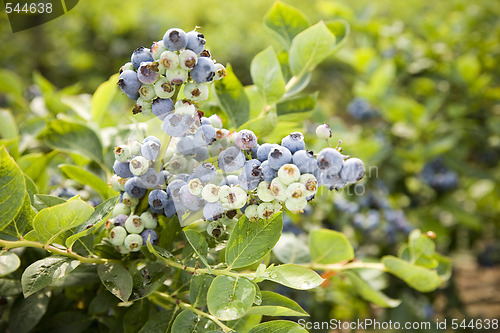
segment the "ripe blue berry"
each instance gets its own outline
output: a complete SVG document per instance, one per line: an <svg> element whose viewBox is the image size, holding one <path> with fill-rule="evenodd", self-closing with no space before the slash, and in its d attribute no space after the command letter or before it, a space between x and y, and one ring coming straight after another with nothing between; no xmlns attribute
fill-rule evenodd
<svg viewBox="0 0 500 333"><path fill-rule="evenodd" d="M188 208L192 211L196 211L202 208L204 204L204 202L201 198L190 193L189 188L188 184L184 185L180 188L179 193L180 200L184 206Z"/></svg>
<svg viewBox="0 0 500 333"><path fill-rule="evenodd" d="M216 132L215 128L211 125L207 124L199 127L197 131L196 136L198 136L207 144L212 144L216 139Z"/></svg>
<svg viewBox="0 0 500 333"><path fill-rule="evenodd" d="M113 170L115 174L122 178L128 178L133 177L133 175L130 170L129 166L129 162L123 162L115 161L113 166Z"/></svg>
<svg viewBox="0 0 500 333"><path fill-rule="evenodd" d="M318 181L319 184L323 185L329 189L329 190L338 189L345 187L347 184L347 182L341 179L339 173L335 173L330 171L327 169L323 170L318 170L316 177L317 177Z"/></svg>
<svg viewBox="0 0 500 333"><path fill-rule="evenodd" d="M176 147L179 154L186 155L194 155L195 151L195 143L194 136L192 135L186 135L179 140Z"/></svg>
<svg viewBox="0 0 500 333"><path fill-rule="evenodd" d="M188 42L187 34L181 29L177 28L172 28L167 31L164 36L163 39L164 46L169 50L172 51L180 51L180 50L185 48Z"/></svg>
<svg viewBox="0 0 500 333"><path fill-rule="evenodd" d="M293 154L292 161L299 169L302 174L307 173L311 173L311 174L315 173L318 168L318 165L315 157L312 151L300 150L298 150Z"/></svg>
<svg viewBox="0 0 500 333"><path fill-rule="evenodd" d="M330 173L335 173L333 174L339 173L343 166L343 158L341 154L337 150L333 148L324 148L318 153L317 160L318 166L321 171L326 170Z"/></svg>
<svg viewBox="0 0 500 333"><path fill-rule="evenodd" d="M256 188L259 184L263 178L262 171L260 167L261 163L257 160L248 160L244 165L242 172L238 178L240 186L246 191L250 191Z"/></svg>
<svg viewBox="0 0 500 333"><path fill-rule="evenodd" d="M131 57L131 61L134 67L137 69L139 68L141 63L144 62L150 62L154 61L154 59L149 49L144 47L141 47L136 49L133 53Z"/></svg>
<svg viewBox="0 0 500 333"><path fill-rule="evenodd" d="M206 204L203 209L203 215L206 220L210 221L214 221L219 219L222 217L224 210L222 204L219 202L212 202Z"/></svg>
<svg viewBox="0 0 500 333"><path fill-rule="evenodd" d="M232 172L242 168L245 162L245 157L241 150L233 146L226 149L219 154L218 159L218 164L220 169L225 172Z"/></svg>
<svg viewBox="0 0 500 333"><path fill-rule="evenodd" d="M293 132L287 136L282 139L281 145L289 149L292 154L300 150L303 150L305 147L304 137L302 133L298 132Z"/></svg>
<svg viewBox="0 0 500 333"><path fill-rule="evenodd" d="M187 44L186 48L193 51L194 53L198 55L199 54L204 50L206 42L204 38L204 35L193 30L194 31L191 31L186 34L187 38Z"/></svg>
<svg viewBox="0 0 500 333"><path fill-rule="evenodd" d="M164 99L162 98L157 98L152 101L152 110L153 114L163 121L167 115L173 112L174 108L173 101L169 98Z"/></svg>
<svg viewBox="0 0 500 333"><path fill-rule="evenodd" d="M151 191L148 197L148 202L150 206L156 209L162 209L166 207L169 198L166 192L162 190L154 190L152 191Z"/></svg>
<svg viewBox="0 0 500 333"><path fill-rule="evenodd" d="M166 217L170 218L174 216L177 213L175 204L173 200L171 199L169 200L168 200L167 204L165 207L163 212Z"/></svg>
<svg viewBox="0 0 500 333"><path fill-rule="evenodd" d="M161 145L154 141L147 141L149 142L144 142L141 148L141 152L142 156L151 161L154 161L158 156L160 149Z"/></svg>
<svg viewBox="0 0 500 333"><path fill-rule="evenodd" d="M276 146L278 147L273 147L270 151L267 159L270 167L278 171L280 167L291 162L292 158L292 155L290 151L286 148L282 146Z"/></svg>
<svg viewBox="0 0 500 333"><path fill-rule="evenodd" d="M137 72L137 76L138 80L144 84L152 84L157 81L160 75L159 72L158 66L159 66L158 62L142 62Z"/></svg>
<svg viewBox="0 0 500 333"><path fill-rule="evenodd" d="M217 170L215 167L212 163L202 163L195 168L191 177L200 179L202 182L206 183L211 181L215 178L217 174Z"/></svg>
<svg viewBox="0 0 500 333"><path fill-rule="evenodd" d="M364 177L365 173L365 168L364 164L360 159L356 158L350 158L345 162L341 172L340 173L340 178L344 181L348 183L354 183L360 180Z"/></svg>
<svg viewBox="0 0 500 333"><path fill-rule="evenodd" d="M137 94L138 91L142 84L139 80L136 72L132 70L124 70L119 76L118 85L121 90L126 94L129 95L133 95Z"/></svg>
<svg viewBox="0 0 500 333"><path fill-rule="evenodd" d="M127 215L123 214L119 214L115 217L114 224L116 226L121 226L123 227L128 217Z"/></svg>
<svg viewBox="0 0 500 333"><path fill-rule="evenodd" d="M175 137L179 137L183 135L189 128L185 122L183 122L183 117L180 115L176 113L170 113L165 117L161 127L163 131L167 133L169 135Z"/></svg>
<svg viewBox="0 0 500 333"><path fill-rule="evenodd" d="M200 57L195 67L191 71L190 73L193 80L198 83L205 83L213 81L215 74L215 69L213 61L209 58L205 57Z"/></svg>
<svg viewBox="0 0 500 333"><path fill-rule="evenodd" d="M141 185L138 177L133 177L128 180L125 184L125 190L131 197L136 198L142 198L146 193L147 189L140 186Z"/></svg>
<svg viewBox="0 0 500 333"><path fill-rule="evenodd" d="M269 166L269 162L266 160L261 164L261 168L263 176L263 180L267 181L265 182L270 182L275 178L277 177L277 170L274 169Z"/></svg>
<svg viewBox="0 0 500 333"><path fill-rule="evenodd" d="M234 186L238 185L239 182L238 177L239 176L233 175L228 175L221 181L220 186L226 185L229 186L233 185Z"/></svg>
<svg viewBox="0 0 500 333"><path fill-rule="evenodd" d="M150 229L145 229L140 235L142 238L143 244L147 244L148 242L148 237L149 239L149 243L153 245L157 245L158 241L158 237L156 232L154 230Z"/></svg>
<svg viewBox="0 0 500 333"><path fill-rule="evenodd" d="M195 151L195 154L194 159L198 162L202 162L208 159L209 157L209 151L207 147L197 147Z"/></svg>

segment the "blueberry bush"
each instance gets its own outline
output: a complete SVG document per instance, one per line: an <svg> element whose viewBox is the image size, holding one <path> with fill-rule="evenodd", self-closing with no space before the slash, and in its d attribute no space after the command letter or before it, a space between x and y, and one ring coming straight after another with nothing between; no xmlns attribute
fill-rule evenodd
<svg viewBox="0 0 500 333"><path fill-rule="evenodd" d="M415 121L424 135L433 121L419 117L425 108L388 87L401 59L372 59L375 65L363 67L363 48L349 48L350 26L344 19L326 19L313 24L298 9L277 1L264 16L264 25L276 43L257 54L250 62L251 85L243 85L229 63L222 64L224 55L208 51L214 37L193 26L163 27L165 34L158 41L142 40L118 73L99 86L92 96L79 94L76 85L59 90L39 73L34 74L34 85L26 90L15 76L4 70L2 84L10 108L0 110L0 248L1 329L10 332L41 332L67 330L74 332L239 332L306 331L294 321L316 309L303 300L308 298L333 300L339 310L343 300L365 310L371 304L381 308L398 307L400 300L383 292L388 274L421 293L434 291L450 278L451 260L436 251L434 224L412 223L400 207L407 197L423 207L415 216L428 217L424 203L438 195L444 207L458 186L459 175L441 155L469 136L465 130L450 139L443 135L430 149L409 127ZM317 100L333 86L314 84L334 55L359 60L351 101L346 104L344 120L319 118ZM376 184L370 181L370 167L379 162L385 171ZM366 186L364 195L344 197L335 192L353 190ZM376 144L390 141L391 156ZM364 132L358 138L348 134L350 128ZM474 223L467 214L461 214L463 224ZM452 104L446 116L454 117L457 105ZM423 92L429 83L414 79ZM407 176L396 171L402 162ZM314 115L315 123L305 121ZM460 60L468 68L469 60Z"/></svg>

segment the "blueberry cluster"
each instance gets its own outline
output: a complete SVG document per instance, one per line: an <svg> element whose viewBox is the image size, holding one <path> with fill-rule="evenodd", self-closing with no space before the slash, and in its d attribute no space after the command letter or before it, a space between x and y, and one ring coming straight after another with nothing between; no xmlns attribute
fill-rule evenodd
<svg viewBox="0 0 500 333"><path fill-rule="evenodd" d="M368 100L361 98L355 98L348 104L347 109L348 112L354 119L362 121L367 121L376 117L379 115L379 111L372 106Z"/></svg>
<svg viewBox="0 0 500 333"><path fill-rule="evenodd" d="M451 191L457 187L458 181L458 177L457 173L449 169L445 164L442 158L438 158L425 165L422 174L424 181L436 191L441 192L447 192Z"/></svg>
<svg viewBox="0 0 500 333"><path fill-rule="evenodd" d="M221 120L216 114L206 118L198 103L208 97L208 83L214 79L222 79L226 73L225 68L213 62L204 48L205 40L202 35L194 31L185 34L181 29L169 29L162 40L154 44L151 51L143 48L136 50L132 56L132 62L121 70L119 86L132 98L138 98L138 112L146 112L150 100L151 111L161 122L161 128L164 133L163 143L153 135L141 140L132 140L115 148L114 176L110 179L113 188L122 193L121 200L114 209L109 225L109 240L122 253L138 250L149 238L152 243L159 241L155 230L159 214L171 218L176 215L183 226L195 221L208 221L207 232L217 239L226 228L224 222L245 214L250 221L268 219L283 209L293 212L303 212L308 202L313 199L319 186L323 185L331 190L338 189L360 180L365 175L365 167L361 160L342 155L341 149L325 148L316 155L311 151L306 151L303 133L292 132L281 140L281 144L271 143L258 144L257 136L250 130L230 131L223 128ZM330 128L325 124L319 126L316 132L321 139L329 139L332 135ZM183 86L185 98L177 100L176 92ZM159 87L174 87L169 92Z"/></svg>
<svg viewBox="0 0 500 333"><path fill-rule="evenodd" d="M130 98L138 102L133 110L134 114L141 113L147 115L153 114L159 116L173 110L172 98L180 85L184 84L184 96L193 101L202 101L207 99L209 90L207 83L223 78L227 73L225 67L219 63L214 63L209 51L205 49L205 40L204 35L194 30L187 33L177 27L167 30L162 40L153 43L150 49L143 47L138 48L131 54L131 61L121 67L118 83L121 90Z"/></svg>

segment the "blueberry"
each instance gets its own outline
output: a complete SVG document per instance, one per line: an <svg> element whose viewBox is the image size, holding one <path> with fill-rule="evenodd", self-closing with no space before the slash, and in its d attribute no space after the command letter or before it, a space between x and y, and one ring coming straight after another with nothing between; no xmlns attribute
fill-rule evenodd
<svg viewBox="0 0 500 333"><path fill-rule="evenodd" d="M140 233L141 238L142 236L143 244L147 244L148 243L148 239L149 237L149 242L153 245L157 245L158 243L158 238L157 234L154 230L150 229L146 229Z"/></svg>
<svg viewBox="0 0 500 333"><path fill-rule="evenodd" d="M274 169L269 166L269 163L266 159L261 165L261 169L263 176L263 180L267 182L271 182L273 179L277 177L277 170Z"/></svg>
<svg viewBox="0 0 500 333"><path fill-rule="evenodd" d="M188 40L187 35L182 29L176 28L172 28L167 31L164 36L163 39L164 46L169 50L172 51L179 51L183 49L187 46Z"/></svg>
<svg viewBox="0 0 500 333"><path fill-rule="evenodd" d="M204 50L206 42L204 38L204 35L193 30L194 31L191 31L186 34L187 38L187 44L186 48L193 51L194 53L199 54Z"/></svg>
<svg viewBox="0 0 500 333"><path fill-rule="evenodd" d="M226 185L229 186L233 185L234 186L238 185L239 182L238 177L239 176L233 175L228 175L221 181L220 186Z"/></svg>
<svg viewBox="0 0 500 333"><path fill-rule="evenodd" d="M123 244L125 239L127 235L127 231L121 226L117 226L111 230L109 235L111 243L114 245L119 245Z"/></svg>
<svg viewBox="0 0 500 333"><path fill-rule="evenodd" d="M167 71L166 73L166 77L169 82L170 82L174 85L179 85L187 81L189 72L186 70L178 67Z"/></svg>
<svg viewBox="0 0 500 333"><path fill-rule="evenodd" d="M314 174L318 168L318 165L315 157L312 151L300 150L298 150L293 154L292 161L299 169L302 174L307 173L309 173Z"/></svg>
<svg viewBox="0 0 500 333"><path fill-rule="evenodd" d="M214 66L215 70L215 80L220 80L226 76L227 76L227 71L225 67L221 64L220 63L216 63Z"/></svg>
<svg viewBox="0 0 500 333"><path fill-rule="evenodd" d="M281 145L289 149L292 154L300 150L303 150L305 147L304 137L302 133L298 132L293 132L287 136L282 139Z"/></svg>
<svg viewBox="0 0 500 333"><path fill-rule="evenodd" d="M158 62L142 62L137 72L137 76L138 80L144 84L152 84L157 81L160 75L159 72L158 66L159 66Z"/></svg>
<svg viewBox="0 0 500 333"><path fill-rule="evenodd" d="M198 136L206 142L206 144L210 144L214 142L216 139L216 131L214 127L212 125L208 124L204 124L198 128L196 135Z"/></svg>
<svg viewBox="0 0 500 333"><path fill-rule="evenodd" d="M316 134L320 139L327 140L332 137L332 132L328 124L327 123L323 123L325 124L319 125L316 129Z"/></svg>
<svg viewBox="0 0 500 333"><path fill-rule="evenodd" d="M196 66L192 69L190 73L191 77L195 82L200 83L204 83L213 81L215 73L215 69L213 61L209 58L204 57L200 57Z"/></svg>
<svg viewBox="0 0 500 333"><path fill-rule="evenodd" d="M360 159L354 158L350 158L345 162L343 167L340 173L340 176L342 180L348 183L353 183L360 180L364 177L365 173L365 168L364 164Z"/></svg>
<svg viewBox="0 0 500 333"><path fill-rule="evenodd" d="M140 182L138 177L133 177L128 180L125 184L125 190L131 197L136 198L142 198L146 193L146 189L142 187L140 187Z"/></svg>
<svg viewBox="0 0 500 333"><path fill-rule="evenodd" d="M340 172L343 166L343 158L341 154L337 150L333 148L323 148L319 153L317 157L317 163L320 170L327 170L331 174L335 174Z"/></svg>
<svg viewBox="0 0 500 333"><path fill-rule="evenodd" d="M115 174L122 178L128 178L133 177L133 175L130 170L129 166L129 162L123 162L115 161L113 166L113 170Z"/></svg>
<svg viewBox="0 0 500 333"><path fill-rule="evenodd" d="M140 250L140 248L143 244L142 238L140 235L134 234L130 234L125 238L124 243L125 248L126 248L132 252L136 252Z"/></svg>
<svg viewBox="0 0 500 333"><path fill-rule="evenodd" d="M135 96L138 92L138 91L142 84L139 80L136 72L132 70L124 70L119 76L118 85L121 90L126 94L128 95Z"/></svg>
<svg viewBox="0 0 500 333"><path fill-rule="evenodd" d="M339 173L336 173L331 171L327 169L323 170L318 170L315 175L318 181L319 185L323 185L329 189L330 190L337 189L335 190L345 187L348 183L340 177Z"/></svg>
<svg viewBox="0 0 500 333"><path fill-rule="evenodd" d="M124 214L120 214L115 217L114 225L117 226L122 226L122 228L125 224L126 219L127 221L128 216Z"/></svg>
<svg viewBox="0 0 500 333"><path fill-rule="evenodd" d="M141 152L142 156L151 161L154 161L158 156L160 149L161 145L156 142L152 141L144 142L141 148Z"/></svg>
<svg viewBox="0 0 500 333"><path fill-rule="evenodd" d="M235 139L235 145L239 148L243 150L247 150L251 149L257 145L257 138L254 133L250 130L241 130L236 134Z"/></svg>
<svg viewBox="0 0 500 333"><path fill-rule="evenodd" d="M276 146L278 147L273 147L270 151L268 155L268 159L267 159L270 167L276 170L277 170L282 166L291 162L292 158L292 155L290 151L286 148L282 146Z"/></svg>
<svg viewBox="0 0 500 333"><path fill-rule="evenodd" d="M242 173L238 177L239 184L244 190L249 191L254 190L259 184L262 179L263 181L263 174L261 168L261 162L255 159L254 160L250 160L245 163L243 167Z"/></svg>
<svg viewBox="0 0 500 333"><path fill-rule="evenodd" d="M139 93L142 98L147 101L151 101L152 99L156 98L156 94L154 88L154 86L149 84L143 84L139 89Z"/></svg>
<svg viewBox="0 0 500 333"><path fill-rule="evenodd" d="M200 124L203 125L211 125L211 124L210 120L206 117L204 117L204 116L200 118Z"/></svg>
<svg viewBox="0 0 500 333"><path fill-rule="evenodd" d="M150 189L156 187L161 182L162 178L158 172L153 168L149 168L145 173L139 176L139 180L138 184L142 187Z"/></svg>
<svg viewBox="0 0 500 333"><path fill-rule="evenodd" d="M181 187L187 184L186 181L185 181L181 179L175 179L169 183L166 190L168 195L172 198L180 196L179 195L179 191Z"/></svg>
<svg viewBox="0 0 500 333"><path fill-rule="evenodd" d="M151 141L157 143L159 145L161 145L161 143L159 139L157 137L153 136L149 136L147 137L142 141L143 143L144 144ZM142 148L142 145L141 146Z"/></svg>
<svg viewBox="0 0 500 333"><path fill-rule="evenodd" d="M204 200L201 198L190 193L188 185L187 184L182 186L179 190L179 196L181 203L192 211L196 211L202 208L204 204Z"/></svg>
<svg viewBox="0 0 500 333"><path fill-rule="evenodd" d="M267 161L270 150L275 147L276 147L280 146L276 144L264 143L258 148L257 153L257 159L261 162Z"/></svg>
<svg viewBox="0 0 500 333"><path fill-rule="evenodd" d="M135 69L132 63L133 62L128 62L126 63L120 68L119 73L120 74L125 71L128 70L136 71L135 70Z"/></svg>
<svg viewBox="0 0 500 333"><path fill-rule="evenodd" d="M245 162L245 157L242 151L236 147L233 146L226 149L219 154L218 159L218 165L221 170L225 172L232 172L242 168Z"/></svg>
<svg viewBox="0 0 500 333"><path fill-rule="evenodd" d="M134 67L137 69L139 68L141 63L144 62L151 62L155 61L149 49L144 47L141 47L136 49L133 53L131 57L131 61Z"/></svg>
<svg viewBox="0 0 500 333"><path fill-rule="evenodd" d="M209 221L213 221L217 220L221 218L224 212L223 205L219 202L211 202L213 203L208 203L204 206L203 211L203 215L205 219Z"/></svg>
<svg viewBox="0 0 500 333"><path fill-rule="evenodd" d="M209 94L209 89L207 85L203 84L189 82L185 84L184 89L184 93L187 99L197 102L206 100L208 98Z"/></svg>
<svg viewBox="0 0 500 333"><path fill-rule="evenodd" d="M360 98L355 98L348 104L347 109L350 115L354 118L361 121L366 121L372 119L378 115L378 111L372 107L368 101L364 99Z"/></svg>
<svg viewBox="0 0 500 333"><path fill-rule="evenodd" d="M154 59L156 60L160 59L162 53L166 51L167 50L163 42L163 40L161 40L153 43L150 50Z"/></svg>
<svg viewBox="0 0 500 333"><path fill-rule="evenodd" d="M258 149L260 146L261 145L257 144L252 148L251 149L251 158L254 159L258 159L257 157L257 153Z"/></svg>
<svg viewBox="0 0 500 333"><path fill-rule="evenodd" d="M183 117L180 115L176 113L170 113L165 117L161 126L163 131L165 132L169 135L175 137L179 137L183 135L189 128L185 122L183 122Z"/></svg>
<svg viewBox="0 0 500 333"><path fill-rule="evenodd" d="M131 156L131 150L129 146L125 145L121 145L114 148L114 155L116 160L120 162L126 162Z"/></svg>
<svg viewBox="0 0 500 333"><path fill-rule="evenodd" d="M163 212L165 216L170 218L174 216L177 212L176 211L176 207L174 201L170 199L167 203L165 207Z"/></svg>
<svg viewBox="0 0 500 333"><path fill-rule="evenodd" d="M186 70L189 70L195 67L197 63L198 59L196 53L190 50L185 50L180 53L179 57L180 67Z"/></svg>
<svg viewBox="0 0 500 333"><path fill-rule="evenodd" d="M195 153L195 143L194 136L192 135L186 135L179 140L176 147L179 154L186 155L194 155Z"/></svg>
<svg viewBox="0 0 500 333"><path fill-rule="evenodd" d="M155 93L159 98L164 99L170 99L170 97L172 97L175 92L175 87L167 78L163 77L162 76L159 80L154 83L154 89Z"/></svg>
<svg viewBox="0 0 500 333"><path fill-rule="evenodd" d="M200 179L202 182L206 183L211 181L215 178L217 174L217 170L213 164L211 163L203 163L199 165L194 169L192 176L190 176L191 179L196 178Z"/></svg>

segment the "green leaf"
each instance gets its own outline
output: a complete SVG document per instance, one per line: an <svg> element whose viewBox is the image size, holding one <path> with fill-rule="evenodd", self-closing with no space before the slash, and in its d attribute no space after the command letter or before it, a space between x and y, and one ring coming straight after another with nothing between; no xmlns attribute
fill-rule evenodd
<svg viewBox="0 0 500 333"><path fill-rule="evenodd" d="M148 320L149 313L150 309L150 303L148 299L142 299L135 302L128 308L123 317L123 321L124 333L136 333L145 325Z"/></svg>
<svg viewBox="0 0 500 333"><path fill-rule="evenodd" d="M4 276L9 274L17 270L18 267L20 266L21 262L19 258L15 253L6 251L0 254L0 276Z"/></svg>
<svg viewBox="0 0 500 333"><path fill-rule="evenodd" d="M292 42L289 53L289 61L291 70L294 75L299 77L307 72L311 71L321 62L325 59L335 50L336 38L322 20L302 32L295 37Z"/></svg>
<svg viewBox="0 0 500 333"><path fill-rule="evenodd" d="M431 270L418 266L412 264L393 256L383 256L382 261L388 272L396 276L404 281L413 288L421 292L429 292L438 288L443 283L436 271Z"/></svg>
<svg viewBox="0 0 500 333"><path fill-rule="evenodd" d="M95 132L88 127L84 125L63 120L54 120L49 123L44 137L47 144L54 149L65 152L78 154L91 159L102 164L103 162L103 154L101 142Z"/></svg>
<svg viewBox="0 0 500 333"><path fill-rule="evenodd" d="M124 302L128 300L132 292L133 284L133 280L131 275L127 269L122 266L118 264L110 263L98 265L97 270L99 277L104 285L109 291L120 299Z"/></svg>
<svg viewBox="0 0 500 333"><path fill-rule="evenodd" d="M106 290L101 292L90 302L88 310L89 314L98 314L106 312L115 307L120 301L112 294Z"/></svg>
<svg viewBox="0 0 500 333"><path fill-rule="evenodd" d="M248 129L253 131L258 138L263 137L273 132L275 129L278 122L278 118L275 110L276 109L272 108L266 112L266 113L255 118L249 120L240 126L237 130Z"/></svg>
<svg viewBox="0 0 500 333"><path fill-rule="evenodd" d="M300 239L295 235L291 233L283 233L280 238L276 245L274 246L273 251L274 255L283 263L297 263L297 264L310 262L311 258L308 246Z"/></svg>
<svg viewBox="0 0 500 333"><path fill-rule="evenodd" d="M29 176L25 175L24 175L25 177L26 189L28 193L31 203L32 204L34 204L34 195L38 193L38 190L35 184L31 178Z"/></svg>
<svg viewBox="0 0 500 333"><path fill-rule="evenodd" d="M24 175L18 166L6 150L3 145L0 149L0 230L2 230L18 215L24 203L25 194L26 192Z"/></svg>
<svg viewBox="0 0 500 333"><path fill-rule="evenodd" d="M24 91L24 85L19 76L13 71L1 68L0 71L0 92L4 93L8 93L22 96Z"/></svg>
<svg viewBox="0 0 500 333"><path fill-rule="evenodd" d="M269 11L264 15L264 24L278 41L288 50L295 36L309 27L309 22L306 16L301 11L296 8L279 1L276 1Z"/></svg>
<svg viewBox="0 0 500 333"><path fill-rule="evenodd" d="M390 308L396 307L402 302L399 300L391 299L379 291L375 289L364 280L360 277L355 272L345 271L343 275L347 276L351 282L353 286L355 291L364 299L381 307L385 307Z"/></svg>
<svg viewBox="0 0 500 333"><path fill-rule="evenodd" d="M173 324L175 310L171 310L167 309L159 312L152 317L141 329L138 333L163 333L167 332L169 327Z"/></svg>
<svg viewBox="0 0 500 333"><path fill-rule="evenodd" d="M133 282L132 296L128 299L131 301L144 298L150 295L162 286L167 277L172 275L172 272L170 268L166 268L165 265L157 261L155 262L146 261L145 263L130 268Z"/></svg>
<svg viewBox="0 0 500 333"><path fill-rule="evenodd" d="M251 76L254 83L265 97L267 104L271 104L280 99L285 92L285 84L280 64L274 50L271 46L259 53L254 57L251 63L250 70Z"/></svg>
<svg viewBox="0 0 500 333"><path fill-rule="evenodd" d="M38 323L47 310L48 305L50 298L49 293L39 293L26 298L18 297L11 309L9 319L9 328L11 332L22 333L26 333L32 330Z"/></svg>
<svg viewBox="0 0 500 333"><path fill-rule="evenodd" d="M41 209L36 215L33 221L33 227L41 241L48 244L54 242L59 244L63 244L67 236L62 233L76 227L86 221L90 217L94 210L90 205L79 199L75 199L52 207Z"/></svg>
<svg viewBox="0 0 500 333"><path fill-rule="evenodd" d="M248 266L256 262L270 252L279 239L283 225L281 212L271 219L267 220L259 220L251 223L245 215L241 217L231 233L226 249L225 255L228 267L237 268Z"/></svg>
<svg viewBox="0 0 500 333"><path fill-rule="evenodd" d="M434 257L436 253L435 250L435 244L430 238L425 235L421 234L420 230L416 229L409 234L409 242L408 247L411 259L410 262L417 265L432 269L438 267L438 261Z"/></svg>
<svg viewBox="0 0 500 333"><path fill-rule="evenodd" d="M78 260L73 260L67 257L51 256L35 262L26 268L22 275L21 279L24 297L27 297L48 286L55 282L57 280L65 276L74 270L80 263Z"/></svg>
<svg viewBox="0 0 500 333"><path fill-rule="evenodd" d="M307 333L307 331L297 323L291 321L277 320L261 323L248 332L251 333Z"/></svg>
<svg viewBox="0 0 500 333"><path fill-rule="evenodd" d="M252 328L256 326L261 322L262 316L263 315L254 315L248 314L243 317L239 319L233 321L229 321L227 322L227 326L231 328L236 332L241 333L248 333Z"/></svg>
<svg viewBox="0 0 500 333"><path fill-rule="evenodd" d="M26 193L24 200L23 205L18 215L14 218L13 222L6 227L3 231L8 234L18 237L22 236L27 226L31 224L33 220L35 215L35 211L33 209L31 205L31 201L28 193Z"/></svg>
<svg viewBox="0 0 500 333"><path fill-rule="evenodd" d="M234 73L230 64L227 64L226 68L227 72L227 76L223 80L215 81L214 85L215 89L215 96L220 106L230 120L233 126L237 127L244 123L248 120L250 109L250 104L248 98L242 85Z"/></svg>
<svg viewBox="0 0 500 333"><path fill-rule="evenodd" d="M57 153L53 152L48 154L40 153L35 153L27 154L19 158L18 162L19 166L23 171L29 177L36 182L37 186L43 189L47 187L48 181L48 177L47 166Z"/></svg>
<svg viewBox="0 0 500 333"><path fill-rule="evenodd" d="M348 37L350 33L350 25L345 20L341 19L338 19L326 22L326 25L336 38L336 46L335 48L337 49L344 45L347 41Z"/></svg>
<svg viewBox="0 0 500 333"><path fill-rule="evenodd" d="M8 279L0 278L0 294L4 297L14 296L20 294L22 291L21 282L17 279Z"/></svg>
<svg viewBox="0 0 500 333"><path fill-rule="evenodd" d="M311 255L313 262L323 264L332 264L350 260L354 258L354 252L351 245L343 233L326 229L318 229L311 231L309 239L309 244Z"/></svg>
<svg viewBox="0 0 500 333"><path fill-rule="evenodd" d="M188 241L203 263L210 271L210 267L207 262L206 257L208 253L209 247L207 242L204 236L199 232L195 230L191 229L184 229L184 232Z"/></svg>
<svg viewBox="0 0 500 333"><path fill-rule="evenodd" d="M258 314L268 316L309 316L296 302L280 294L268 291L262 291L262 302L260 306L254 306L249 310L249 314Z"/></svg>
<svg viewBox="0 0 500 333"><path fill-rule="evenodd" d="M106 200L107 199L118 194L117 192L112 189L109 185L100 178L96 176L92 173L83 169L83 168L77 166L64 164L59 166L64 173L70 178L75 180L84 185L88 185L92 188L98 192L102 199Z"/></svg>
<svg viewBox="0 0 500 333"><path fill-rule="evenodd" d="M6 109L0 109L0 138L5 139L13 139L17 138L19 134L18 132L17 123L16 125L15 119L10 111Z"/></svg>
<svg viewBox="0 0 500 333"><path fill-rule="evenodd" d="M315 109L317 100L318 92L316 92L309 95L301 96L290 98L284 101L277 104L276 107L277 113L279 116L287 114L296 113L300 113L312 111Z"/></svg>
<svg viewBox="0 0 500 333"><path fill-rule="evenodd" d="M52 207L66 202L66 200L65 199L54 196L39 194L35 194L34 197L34 202L33 206L39 211L45 208Z"/></svg>
<svg viewBox="0 0 500 333"><path fill-rule="evenodd" d="M188 310L184 310L176 317L173 323L172 327L171 332L190 332L195 333L208 332L216 329L217 327L215 323L205 317L200 317L196 314Z"/></svg>
<svg viewBox="0 0 500 333"><path fill-rule="evenodd" d="M65 244L67 248L71 248L74 243L79 239L86 236L90 235L101 228L105 223L112 212L113 209L119 199L119 195L108 199L97 206L90 216L87 221L75 228L74 235L67 238Z"/></svg>
<svg viewBox="0 0 500 333"><path fill-rule="evenodd" d="M92 117L97 124L101 124L104 118L108 113L112 101L119 91L117 84L118 78L118 74L114 74L116 75L111 76L109 80L103 83L97 88L92 97L91 102L91 111Z"/></svg>
<svg viewBox="0 0 500 333"><path fill-rule="evenodd" d="M214 278L212 276L205 274L201 274L203 275L198 275L194 276L191 282L189 296L190 294L190 300L191 304L195 307L204 307L207 303L207 296L208 290Z"/></svg>
<svg viewBox="0 0 500 333"><path fill-rule="evenodd" d="M435 257L435 258L438 262L438 266L437 266L436 270L442 281L446 281L447 280L451 277L452 269L452 262L450 258L448 257L443 256L437 253L436 252Z"/></svg>
<svg viewBox="0 0 500 333"><path fill-rule="evenodd" d="M256 294L255 286L252 282L245 278L240 277L224 276L220 275L215 278L209 288L207 296L207 304L210 313L219 319L224 320L234 320L242 317L248 312L254 301Z"/></svg>
<svg viewBox="0 0 500 333"><path fill-rule="evenodd" d="M311 289L321 285L325 280L314 271L305 267L293 264L282 264L284 265L272 266L267 268L262 277L267 280L275 282L294 289L303 290Z"/></svg>

